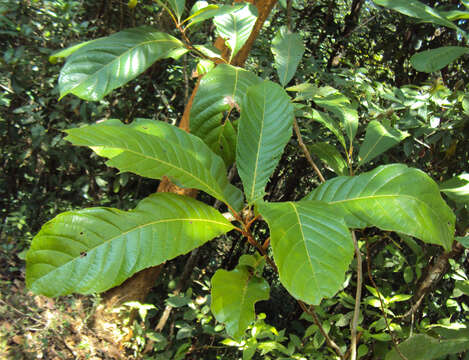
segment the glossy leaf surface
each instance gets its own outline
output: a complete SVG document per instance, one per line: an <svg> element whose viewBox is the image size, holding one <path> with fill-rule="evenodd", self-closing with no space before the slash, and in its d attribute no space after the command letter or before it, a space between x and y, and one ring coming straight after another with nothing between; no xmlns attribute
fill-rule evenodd
<svg viewBox="0 0 469 360"><path fill-rule="evenodd" d="M434 49L423 51L416 54L412 56L411 61L412 66L418 71L430 73L440 70L448 65L460 57L465 54L469 54L469 48L464 47L452 46L447 46Z"/></svg>
<svg viewBox="0 0 469 360"><path fill-rule="evenodd" d="M239 209L242 201L241 191L228 182L226 168L221 158L215 154L197 137L168 124L157 121L142 120L126 127L119 122L106 122L75 129L67 130L68 135L66 139L76 145L89 146L99 155L110 159L107 164L124 172L128 171L146 177L157 179L167 176L180 186L199 189L230 205L235 209Z"/></svg>
<svg viewBox="0 0 469 360"><path fill-rule="evenodd" d="M283 88L272 82L266 81L249 88L241 105L242 113L239 121L236 154L236 162L239 174L242 180L246 197L250 203L263 198L265 191L265 187L279 161L284 149L292 134L293 114L293 107L288 96Z"/></svg>
<svg viewBox="0 0 469 360"><path fill-rule="evenodd" d="M456 202L469 204L469 173L463 173L448 180L444 182L440 185L440 190L444 193L451 199Z"/></svg>
<svg viewBox="0 0 469 360"><path fill-rule="evenodd" d="M85 100L98 101L115 89L125 84L142 73L157 60L172 57L178 57L186 51L181 41L170 35L145 26L125 30L104 38L98 39L80 48L70 56L61 71L59 79L60 97L71 93Z"/></svg>
<svg viewBox="0 0 469 360"><path fill-rule="evenodd" d="M336 214L333 208L322 202L316 201L300 201L301 202L269 203L257 203L258 209L269 225L271 241L275 262L278 267L280 280L292 296L309 304L317 305L325 297L331 297L341 288L344 281L345 275L353 256L353 244L350 232L341 217Z"/></svg>
<svg viewBox="0 0 469 360"><path fill-rule="evenodd" d="M389 8L408 16L417 18L422 20L428 22L449 27L456 30L458 27L450 21L444 17L436 10L431 7L426 5L420 1L412 0L372 0L375 4Z"/></svg>
<svg viewBox="0 0 469 360"><path fill-rule="evenodd" d="M234 159L235 155L236 142L235 138L236 134L235 128L228 123L225 112L229 112L230 110L241 111L241 102L250 86L261 82L261 79L252 73L242 69L228 65L218 65L217 67L206 74L201 81L191 109L190 120L190 127L191 133L203 139L210 147L214 152L223 157L227 165L231 165Z"/></svg>
<svg viewBox="0 0 469 360"><path fill-rule="evenodd" d="M216 16L213 21L213 22L216 27L218 36L224 38L228 47L231 49L231 58L234 57L244 44L248 38L257 19L257 10L253 5L247 4L239 10L222 15Z"/></svg>
<svg viewBox="0 0 469 360"><path fill-rule="evenodd" d="M304 53L305 49L303 42L299 34L288 32L287 27L281 27L272 41L272 47L271 49L274 55L275 64L281 85L285 87L293 77Z"/></svg>
<svg viewBox="0 0 469 360"><path fill-rule="evenodd" d="M408 167L402 164L392 164L379 167L372 171L353 177L343 176L332 179L321 185L305 197L305 199L325 201L333 206L337 214L343 214L348 226L352 228L364 228L368 226L375 226L387 231L394 231L416 237L426 242L443 246L446 250L450 250L454 238L455 222L455 215L441 197L438 187L434 181L422 171Z"/></svg>
<svg viewBox="0 0 469 360"><path fill-rule="evenodd" d="M255 320L255 302L269 299L269 286L266 280L255 273L259 261L254 259L253 255L243 255L238 266L233 271L217 270L211 281L212 286L211 293L211 309L217 321L225 323L227 333L232 337L236 339L241 339L249 324ZM254 260L254 267L244 265L248 257Z"/></svg>
<svg viewBox="0 0 469 360"><path fill-rule="evenodd" d="M182 15L184 11L185 4L185 0L166 0L170 7L173 11L178 21L180 21Z"/></svg>
<svg viewBox="0 0 469 360"><path fill-rule="evenodd" d="M36 293L52 296L56 296L74 293L86 294L103 291L120 284L135 273L145 268L157 265L202 245L206 242L232 229L232 225L219 213L212 208L194 199L167 193L159 193L142 200L134 210L126 212L110 208L92 208L64 213L45 224L35 237L26 258L27 265L26 274L27 286Z"/></svg>
<svg viewBox="0 0 469 360"><path fill-rule="evenodd" d="M49 56L49 61L50 63L55 64L57 63L59 59L66 58L81 48L97 40L95 39L96 40L92 40L76 44L66 48L58 51Z"/></svg>
<svg viewBox="0 0 469 360"><path fill-rule="evenodd" d="M394 146L398 144L407 137L410 135L406 132L403 132L397 129L384 125L374 119L367 126L365 138L360 147L359 156L359 162L358 166L365 164Z"/></svg>

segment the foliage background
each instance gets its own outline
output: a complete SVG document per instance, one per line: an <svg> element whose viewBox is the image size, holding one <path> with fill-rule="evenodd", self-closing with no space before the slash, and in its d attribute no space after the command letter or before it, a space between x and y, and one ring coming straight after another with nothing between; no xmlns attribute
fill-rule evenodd
<svg viewBox="0 0 469 360"><path fill-rule="evenodd" d="M100 299L93 297L68 297L52 300L30 294L24 288L24 251L43 223L64 210L101 205L130 209L140 199L154 192L158 183L128 174L117 174L87 149L72 147L63 140L62 130L108 118L119 118L126 122L140 116L177 124L194 81L190 76L196 62L188 55L181 65L169 60L158 62L137 79L97 103L85 102L69 95L58 102L57 79L61 64L51 64L47 59L54 51L82 41L106 35L135 25L150 24L171 33L171 23L154 2L146 0L131 9L125 1L106 0L95 2L64 0L0 0L0 42L2 46L0 81L0 202L0 354L12 359L33 358L40 353L46 358L110 358L126 352L128 357L207 359L240 358L239 345L228 340L221 325L216 324L209 311L209 279L218 266L232 270L241 254L253 251L234 236L206 244L195 256L192 275L183 277L189 255L170 261L146 303L154 305L143 320L139 317L120 330L127 342L127 349L115 349L90 330L89 318ZM443 46L464 44L455 32L374 7L370 1L320 0L313 2L294 0L291 22L295 31L302 35L306 48L305 56L291 85L304 82L335 87L352 99L360 114L359 142L363 139L369 120L385 118L412 134L399 145L374 160L363 171L383 163L400 162L422 169L439 182L469 169L469 135L468 57L463 57L434 76L414 71L408 59L418 51ZM422 316L410 325L396 317L409 309L405 296L414 292L417 280L441 249L422 244L423 252L412 245L414 240L372 230L359 235L370 244L371 272L385 297L403 296L389 305L394 332L404 339L411 329L427 329L430 324L443 324L454 329L468 321L468 261L464 256L450 261L450 267L436 289L426 298ZM255 356L259 358L282 358L290 348L297 358L329 358L322 336L270 273L271 299L257 305L257 313L266 313L266 319L260 318L247 337L262 343ZM270 201L298 200L318 182L296 143L292 139L268 187ZM373 292L366 293L362 323L371 331L363 331L361 351L362 358L379 359L390 347L391 342ZM248 69L276 81L270 44L276 30L286 23L287 4L281 1L268 21L255 45L247 64ZM348 338L355 278L349 273L350 286L334 298L324 301L317 311L335 338ZM299 118L307 144L322 141L335 145L336 140L315 123ZM162 334L152 331L167 301L176 308ZM195 43L214 40L213 27L204 22L191 35ZM469 218L467 208L453 203L461 229L465 229ZM452 8L461 4L457 1L425 1L428 5ZM183 294L167 298L181 279L185 284ZM122 309L123 320L133 320L126 309ZM360 1L362 5L358 13L352 11ZM325 176L332 177L330 169L324 168ZM467 30L467 20L459 25Z"/></svg>

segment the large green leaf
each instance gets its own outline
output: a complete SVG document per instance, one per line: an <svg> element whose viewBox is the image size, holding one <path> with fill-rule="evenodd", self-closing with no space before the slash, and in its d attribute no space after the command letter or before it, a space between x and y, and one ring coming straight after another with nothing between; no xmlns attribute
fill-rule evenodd
<svg viewBox="0 0 469 360"><path fill-rule="evenodd" d="M255 273L257 267L260 261L251 255L243 255L240 259L239 265L233 271L217 270L211 281L211 309L217 321L225 323L227 333L232 337L239 340L243 335L249 324L255 320L255 302L269 299L269 286L266 280ZM248 262L255 266L248 266L244 264Z"/></svg>
<svg viewBox="0 0 469 360"><path fill-rule="evenodd" d="M160 264L179 255L186 253L219 235L231 230L233 226L219 213L212 208L194 199L167 193L159 193L142 200L134 210L126 212L110 208L92 208L63 213L44 225L33 241L26 257L26 281L29 288L36 293L52 296L56 296L74 293L86 294L104 291L120 284L135 273L145 268Z"/></svg>
<svg viewBox="0 0 469 360"><path fill-rule="evenodd" d="M252 73L242 69L228 65L219 65L204 76L201 81L193 103L190 115L190 127L191 133L200 137L210 146L214 152L223 157L228 166L234 160L236 144L234 127L228 124L225 113L231 109L237 110L241 104L242 100L250 86L261 82L261 79Z"/></svg>
<svg viewBox="0 0 469 360"><path fill-rule="evenodd" d="M157 179L167 176L177 184L185 187L196 188L201 190L228 204L236 210L240 208L242 201L241 191L229 183L227 179L226 168L221 158L215 154L197 137L163 122L145 120L141 120L129 126L125 126L118 122L106 122L75 129L67 130L68 135L66 139L76 145L89 146L99 155L111 159L106 163L110 166L118 168L122 172L132 172L142 176Z"/></svg>
<svg viewBox="0 0 469 360"><path fill-rule="evenodd" d="M383 6L392 9L401 13L408 16L417 18L427 22L429 22L440 25L446 26L456 30L460 29L454 24L441 15L438 11L426 5L419 1L413 0L372 0L378 5Z"/></svg>
<svg viewBox="0 0 469 360"><path fill-rule="evenodd" d="M303 42L299 34L289 32L286 27L281 27L272 41L272 51L274 55L275 64L281 85L285 87L293 77L304 53L305 49Z"/></svg>
<svg viewBox="0 0 469 360"><path fill-rule="evenodd" d="M122 31L107 37L98 39L80 48L70 56L61 71L59 79L59 86L61 98L70 93L86 100L98 101L115 89L125 84L142 73L157 60L172 57L177 57L186 52L182 42L170 35L157 31L150 27L145 26Z"/></svg>
<svg viewBox="0 0 469 360"><path fill-rule="evenodd" d="M461 203L465 203L469 204L469 173L463 173L448 180L440 184L440 190L448 196L451 200Z"/></svg>
<svg viewBox="0 0 469 360"><path fill-rule="evenodd" d="M372 171L354 177L342 176L329 180L308 194L304 199L311 200L322 200L332 205L335 209L337 214L343 214L348 226L352 228L363 228L369 226L375 226L384 230L398 232L416 237L426 242L441 245L447 250L450 250L454 239L455 217L451 210L441 197L438 187L434 181L422 171L408 167L402 164L393 164L378 167Z"/></svg>
<svg viewBox="0 0 469 360"><path fill-rule="evenodd" d="M278 203L258 203L258 210L269 225L271 242L275 262L278 267L280 280L285 287L294 297L307 303L317 305L323 298L332 296L342 287L346 273L353 256L353 244L350 232L346 226L344 220L334 212L334 208L320 201L302 201L296 203L292 202Z"/></svg>
<svg viewBox="0 0 469 360"><path fill-rule="evenodd" d="M358 166L365 164L394 146L398 144L407 137L410 135L406 132L403 132L397 129L384 125L374 119L368 124L364 141L360 147L359 156L359 162Z"/></svg>
<svg viewBox="0 0 469 360"><path fill-rule="evenodd" d="M272 82L266 81L249 88L241 105L242 113L239 121L236 154L236 162L239 174L242 180L246 197L250 203L263 198L265 191L265 187L279 161L284 149L292 134L293 114L293 107L288 96L283 88Z"/></svg>
<svg viewBox="0 0 469 360"><path fill-rule="evenodd" d="M400 344L398 346L401 353L409 359L416 360L429 360L446 358L447 355L460 353L469 350L469 339L467 335L454 339L448 339L434 338L424 334L417 334L410 337ZM398 360L403 358L393 348L386 356L385 360Z"/></svg>
<svg viewBox="0 0 469 360"><path fill-rule="evenodd" d="M452 46L447 46L434 49L423 51L416 54L412 56L411 61L412 66L418 71L430 73L440 70L463 55L465 54L469 54L469 48L464 47Z"/></svg>
<svg viewBox="0 0 469 360"><path fill-rule="evenodd" d="M256 7L250 4L247 4L239 10L222 15L219 15L214 18L213 22L216 28L218 35L226 40L227 45L231 50L231 58L234 57L244 44L248 38L257 19L257 11Z"/></svg>

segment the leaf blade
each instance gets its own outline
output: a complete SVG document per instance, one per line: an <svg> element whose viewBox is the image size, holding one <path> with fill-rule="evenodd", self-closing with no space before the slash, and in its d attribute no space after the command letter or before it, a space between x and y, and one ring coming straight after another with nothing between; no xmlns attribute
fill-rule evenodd
<svg viewBox="0 0 469 360"><path fill-rule="evenodd" d="M267 222L270 229L271 243L275 261L278 267L280 280L292 296L309 304L318 305L323 297L333 296L342 286L346 272L353 256L353 245L351 235L343 220L333 212L333 208L320 201L299 201L301 202L269 203L257 203L259 211Z"/></svg>
<svg viewBox="0 0 469 360"><path fill-rule="evenodd" d="M278 85L268 81L249 87L241 107L242 112L239 122L236 155L236 160L239 174L242 180L247 200L251 203L263 197L265 193L265 186L278 163L284 148L291 137L293 120L293 108L286 92Z"/></svg>
<svg viewBox="0 0 469 360"><path fill-rule="evenodd" d="M142 200L134 210L126 212L110 208L93 208L63 213L44 225L33 241L26 257L27 265L26 274L28 287L35 292L50 296L66 295L73 292L86 294L104 291L121 283L133 274L147 267L156 265L187 252L232 229L232 225L219 213L210 207L196 200L169 193L159 193ZM184 238L178 242L174 240Z"/></svg>
<svg viewBox="0 0 469 360"><path fill-rule="evenodd" d="M469 48L460 47L456 46L447 46L434 49L423 51L413 55L411 58L411 63L414 68L418 71L429 73L434 72L440 70L459 58L465 54L469 54Z"/></svg>
<svg viewBox="0 0 469 360"><path fill-rule="evenodd" d="M382 124L376 120L372 120L368 125L366 131L365 138L360 147L359 154L359 162L358 167L370 161L401 142L407 137L409 136L409 133L400 131L400 130Z"/></svg>
<svg viewBox="0 0 469 360"><path fill-rule="evenodd" d="M214 69L208 72L202 79L193 103L190 115L190 127L191 133L201 138L213 151L224 159L227 165L231 165L234 160L236 145L236 131L232 125L227 123L228 119L224 120L223 113L239 107L249 87L262 81L255 75L243 69L224 64L220 64ZM227 145L222 147L223 143Z"/></svg>
<svg viewBox="0 0 469 360"><path fill-rule="evenodd" d="M257 19L257 10L253 5L248 4L238 10L222 15L215 16L213 22L216 27L218 35L219 36L225 39L228 46L231 50L230 60L234 57L244 44L248 38Z"/></svg>
<svg viewBox="0 0 469 360"><path fill-rule="evenodd" d="M374 170L354 177L343 176L332 179L321 185L305 197L306 200L319 200L324 201L334 206L337 212L344 215L348 226L354 228L363 228L369 226L375 226L387 231L395 231L419 238L425 242L440 245L449 250L454 239L455 217L451 210L441 197L438 187L434 181L420 170L409 168L402 164L392 164L378 167Z"/></svg>
<svg viewBox="0 0 469 360"><path fill-rule="evenodd" d="M269 286L266 280L252 273L256 269L252 269L240 263L233 271L217 270L211 280L212 286L211 293L212 297L211 310L217 320L226 324L227 333L235 339L241 339L249 324L255 320L255 310L254 306L256 302L269 299ZM243 255L245 256L253 257L249 255Z"/></svg>
<svg viewBox="0 0 469 360"><path fill-rule="evenodd" d="M159 32L152 28L144 26L125 30L104 38L98 39L80 48L70 56L62 69L59 78L60 99L71 93L85 100L96 101L100 100L112 91L138 76L157 60L165 58L178 56L187 51L179 40L170 35Z"/></svg>
<svg viewBox="0 0 469 360"><path fill-rule="evenodd" d="M293 77L300 62L303 56L305 49L303 42L299 34L288 32L286 27L281 27L273 39L271 50L274 55L275 63L280 82L284 88Z"/></svg>
<svg viewBox="0 0 469 360"><path fill-rule="evenodd" d="M157 179L167 176L182 186L199 189L230 205L233 209L239 209L242 202L242 192L229 183L226 176L226 168L222 160L215 154L198 138L166 123L142 119L134 124L125 126L119 122L106 122L76 129L71 129L66 131L68 135L65 139L76 145L89 146L99 155L109 157L107 164L124 172L128 171L147 177Z"/></svg>

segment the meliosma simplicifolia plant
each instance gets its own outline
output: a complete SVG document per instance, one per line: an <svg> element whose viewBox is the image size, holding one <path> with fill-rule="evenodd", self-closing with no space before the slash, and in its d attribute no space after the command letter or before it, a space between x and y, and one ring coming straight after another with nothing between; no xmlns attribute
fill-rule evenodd
<svg viewBox="0 0 469 360"><path fill-rule="evenodd" d="M190 113L190 133L163 122L137 118L127 126L118 120L109 120L92 125L68 130L66 139L75 145L89 147L97 154L108 159L107 166L153 179L166 176L179 186L201 190L226 205L230 216L225 216L214 208L192 198L168 193L156 193L144 199L131 211L100 207L62 213L44 225L35 237L27 254L27 285L35 293L54 296L76 293L87 294L105 291L120 284L138 271L170 260L232 230L239 232L259 251L259 255L244 255L233 271L218 270L212 279L212 311L218 321L225 323L228 334L238 339L255 318L254 304L269 297L269 285L261 276L266 261L278 274L280 281L289 293L304 305L316 305L340 290L354 254L354 230L372 226L413 236L427 243L436 244L450 250L454 239L455 216L442 198L437 184L422 171L398 163L380 166L371 171L355 175L360 167L404 139L408 134L379 121L370 121L357 156L352 147L359 121L357 112L348 99L334 88L302 84L286 89L298 94L293 101L284 88L292 79L304 53L301 36L281 27L271 43L280 85L253 73L230 65L230 61L246 41L256 20L256 10L251 4L195 6L189 17L181 21L185 0L169 0L165 6L183 36L181 40L147 26L134 28L74 46L55 54L52 60L66 58L59 80L60 97L72 94L88 101L97 101L142 73L158 59L177 58L188 52L200 57L202 67L210 68L201 80ZM320 123L337 137L340 149L328 144L313 144L312 149L338 176L324 182L299 202L264 202L265 189L293 132L295 109L301 106L302 115ZM218 35L225 38L232 57L224 62L215 49L205 45L192 45L185 34L194 24L212 18ZM259 245L250 229L254 221L266 221L270 230L270 240ZM227 167L237 166L244 190L231 184L227 176ZM225 115L235 107L241 115L233 122ZM340 358L344 354L335 349Z"/></svg>

